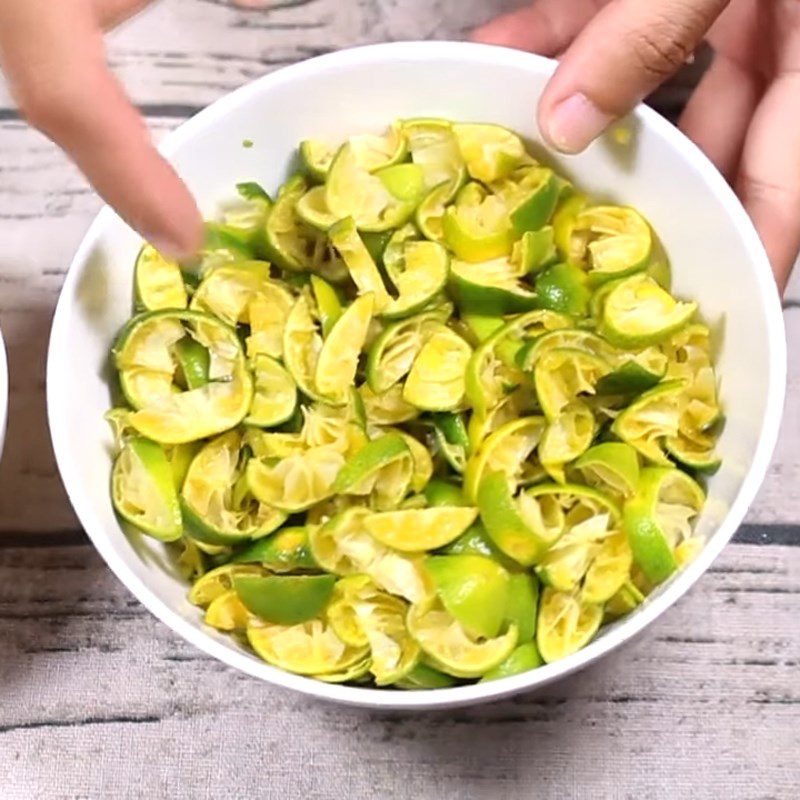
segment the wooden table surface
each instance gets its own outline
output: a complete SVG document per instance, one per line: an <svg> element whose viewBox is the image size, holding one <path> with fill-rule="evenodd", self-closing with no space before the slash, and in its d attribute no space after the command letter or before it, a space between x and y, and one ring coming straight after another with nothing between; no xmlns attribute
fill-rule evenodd
<svg viewBox="0 0 800 800"><path fill-rule="evenodd" d="M67 265L100 202L52 144L25 126L0 83L0 320L9 351L12 394L7 448L0 472L0 799L43 798L443 798L795 798L800 796L800 314L800 281L790 287L785 312L790 348L789 389L782 435L768 478L735 540L695 588L635 642L583 673L540 693L477 708L424 715L397 715L340 709L260 684L199 653L151 616L112 575L81 533L55 471L45 419L44 368L49 323ZM224 0L166 0L110 37L110 60L159 137L213 99L276 67L345 46L375 41L421 38L461 38L474 24L520 3L507 0L277 0L269 12L233 11ZM678 96L667 91L660 100L673 106Z"/></svg>

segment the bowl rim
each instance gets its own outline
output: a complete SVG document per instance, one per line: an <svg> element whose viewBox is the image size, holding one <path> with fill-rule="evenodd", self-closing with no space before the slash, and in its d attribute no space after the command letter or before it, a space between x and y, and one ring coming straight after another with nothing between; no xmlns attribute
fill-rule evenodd
<svg viewBox="0 0 800 800"><path fill-rule="evenodd" d="M8 361L2 330L0 330L0 458L2 458L5 440L5 436L7 424L9 401L9 385L10 381L8 367Z"/></svg>
<svg viewBox="0 0 800 800"><path fill-rule="evenodd" d="M150 612L198 649L247 674L277 686L345 705L382 709L429 710L473 704L537 689L578 671L634 637L683 596L719 554L740 525L765 476L778 435L786 387L786 347L781 303L766 254L752 223L729 185L699 148L653 109L640 104L631 115L669 143L700 175L742 233L749 262L753 263L760 301L766 312L770 377L764 418L753 458L734 503L697 558L634 615L624 618L605 634L571 656L526 673L490 682L449 688L407 692L332 684L286 672L261 662L202 631L163 602L114 551L104 529L72 474L68 434L69 420L59 411L58 370L59 343L69 326L73 291L81 271L108 224L117 217L109 207L104 207L92 223L73 258L61 291L51 329L46 376L48 419L57 465L70 501L89 538L113 572ZM222 97L176 129L164 139L159 149L168 156L234 106L245 104L265 90L282 83L307 78L331 68L382 62L432 59L499 64L550 72L556 62L538 55L474 42L431 42L395 42L351 48L317 57L276 70Z"/></svg>

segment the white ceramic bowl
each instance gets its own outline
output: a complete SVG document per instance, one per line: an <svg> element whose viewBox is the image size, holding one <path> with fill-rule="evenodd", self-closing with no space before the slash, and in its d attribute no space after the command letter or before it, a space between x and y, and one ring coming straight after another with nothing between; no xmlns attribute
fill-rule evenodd
<svg viewBox="0 0 800 800"><path fill-rule="evenodd" d="M101 555L137 598L178 634L225 663L274 684L338 702L374 707L431 708L473 703L539 687L584 666L628 640L675 602L702 574L737 529L764 476L775 443L785 390L785 343L780 304L765 253L750 222L731 189L698 149L653 111L640 106L630 120L635 134L630 147L621 149L609 140L595 144L584 155L554 161L593 193L635 205L651 220L672 258L675 292L698 300L705 315L720 335L719 372L727 423L719 444L724 466L710 482L709 501L698 522L709 541L696 561L653 594L634 614L606 628L588 647L567 659L521 675L486 684L421 692L402 692L326 684L276 670L202 624L200 611L186 601L187 586L175 575L157 542L125 538L109 499L110 435L102 416L110 404L108 354L115 335L130 314L132 267L140 241L108 208L101 212L81 245L64 284L52 329L47 377L50 429L61 475L76 512ZM331 54L277 71L220 100L172 133L163 146L210 216L238 180L257 180L273 191L287 175L296 145L301 139L380 130L393 118L423 115L502 123L538 140L533 109L554 62L528 54L473 44L431 42L378 45ZM256 143L249 150L241 145L245 137Z"/></svg>
<svg viewBox="0 0 800 800"><path fill-rule="evenodd" d="M6 429L8 412L8 389L9 383L7 359L2 333L0 331L0 457L2 457Z"/></svg>

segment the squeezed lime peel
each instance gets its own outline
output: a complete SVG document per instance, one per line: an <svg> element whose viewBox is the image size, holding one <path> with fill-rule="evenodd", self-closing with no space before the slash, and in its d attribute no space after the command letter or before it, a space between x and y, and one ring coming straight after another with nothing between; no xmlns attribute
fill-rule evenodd
<svg viewBox="0 0 800 800"><path fill-rule="evenodd" d="M654 587L696 556L702 544L692 527L706 500L695 475L720 468L715 449L722 419L707 327L694 320L696 304L675 299L656 277L668 274L664 251L648 222L634 208L595 203L531 156L518 136L502 126L407 118L378 134L359 134L342 141L307 140L299 145L304 174L291 177L272 199L258 183L238 184L240 202L211 224L200 264L189 269L144 246L135 268L136 314L120 335L113 354L127 404L108 413L118 454L112 472L112 499L121 519L154 538L183 545L179 562L194 580L188 599L205 610L205 623L237 637L273 666L328 682L355 682L417 690L510 676L568 656L590 642L602 624L634 609Z"/></svg>

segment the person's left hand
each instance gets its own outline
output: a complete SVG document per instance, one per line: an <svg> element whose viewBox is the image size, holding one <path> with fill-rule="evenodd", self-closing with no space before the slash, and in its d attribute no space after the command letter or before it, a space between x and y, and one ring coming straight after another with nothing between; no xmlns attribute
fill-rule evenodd
<svg viewBox="0 0 800 800"><path fill-rule="evenodd" d="M202 217L188 189L151 142L142 119L107 66L102 33L143 9L151 0L72 0L54 3L50 0L0 0L0 64L24 116L68 153L103 198L146 239L167 255L190 256L202 243ZM232 0L238 6L263 5L252 0Z"/></svg>

